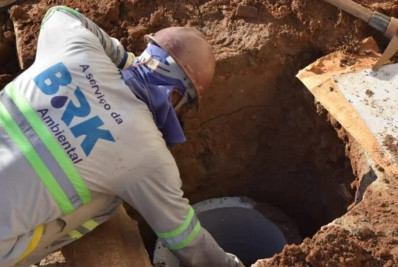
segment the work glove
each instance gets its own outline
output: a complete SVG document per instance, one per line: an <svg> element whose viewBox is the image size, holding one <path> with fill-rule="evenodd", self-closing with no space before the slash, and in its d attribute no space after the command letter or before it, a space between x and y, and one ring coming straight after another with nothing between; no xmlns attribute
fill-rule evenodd
<svg viewBox="0 0 398 267"><path fill-rule="evenodd" d="M127 52L128 56L125 64L123 68L123 69L127 69L130 65L131 64L133 63L135 59L135 55L131 52Z"/></svg>
<svg viewBox="0 0 398 267"><path fill-rule="evenodd" d="M225 253L228 255L232 258L233 258L233 259L236 264L235 266L238 267L245 267L245 266L239 258L235 255L231 253Z"/></svg>

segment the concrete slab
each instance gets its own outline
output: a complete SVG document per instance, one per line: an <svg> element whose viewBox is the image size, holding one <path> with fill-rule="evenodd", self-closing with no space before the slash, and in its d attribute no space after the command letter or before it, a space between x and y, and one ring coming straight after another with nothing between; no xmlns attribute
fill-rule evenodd
<svg viewBox="0 0 398 267"><path fill-rule="evenodd" d="M398 114L396 111L398 104L398 64L384 66L380 71L375 72L369 69L334 77L334 83L359 114L383 150L383 154L385 152L393 165L398 166L398 147L397 143L398 131Z"/></svg>
<svg viewBox="0 0 398 267"><path fill-rule="evenodd" d="M370 51L365 55L350 55L352 64L348 66L341 63L347 55L341 52L336 52L316 61L300 72L297 76L311 92L315 97L329 112L363 147L386 172L398 183L398 146L397 142L398 132L398 114L393 111L398 102L398 65L387 65L377 72L372 72L371 67L377 60L379 55L374 52Z"/></svg>

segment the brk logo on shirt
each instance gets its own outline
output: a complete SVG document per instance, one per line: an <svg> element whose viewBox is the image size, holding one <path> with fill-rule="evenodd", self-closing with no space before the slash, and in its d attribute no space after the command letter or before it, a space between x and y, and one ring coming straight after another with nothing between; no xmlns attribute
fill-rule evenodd
<svg viewBox="0 0 398 267"><path fill-rule="evenodd" d="M91 108L82 90L77 86L74 93L78 103L74 103L74 101L69 100L67 96L55 95L59 91L60 87L69 85L72 80L71 74L63 63L61 62L50 67L42 72L33 79L36 84L43 93L47 95L54 95L51 99L51 105L55 108L62 108L67 103L61 119L70 129L75 138L84 135L85 137L80 146L88 157L98 140L102 139L114 142L116 141L109 130L98 128L105 124L98 115L90 116ZM87 118L86 120L72 126L71 127L74 117Z"/></svg>

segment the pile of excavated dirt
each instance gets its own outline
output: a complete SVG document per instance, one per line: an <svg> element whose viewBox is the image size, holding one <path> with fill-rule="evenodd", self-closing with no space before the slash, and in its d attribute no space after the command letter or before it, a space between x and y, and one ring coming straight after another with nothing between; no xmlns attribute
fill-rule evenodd
<svg viewBox="0 0 398 267"><path fill-rule="evenodd" d="M19 73L19 66L26 70L34 60L36 43L42 17L49 7L60 4L75 8L95 22L113 37L118 38L129 51L139 54L146 47L142 36L168 26L188 26L198 28L213 46L217 61L215 77L209 94L205 95L199 115L188 114L184 120L187 143L171 148L179 167L186 195L193 203L212 197L244 195L279 208L296 223L305 242L286 246L282 253L270 259L258 262L256 266L392 266L398 264L398 226L395 218L397 209L396 200L397 189L393 183L381 182L366 191L361 182L371 171L365 154L359 146L321 106L314 103L314 98L295 77L298 71L321 56L337 50L344 50L348 57L339 64L350 64L350 53L358 53L358 42L373 34L380 47L385 47L387 40L363 23L322 1L304 0L227 0L183 0L179 1L129 0L105 0L95 1L73 0L30 0L13 7L0 15L0 84L4 85ZM398 15L398 3L379 0L357 1L373 10L393 16ZM155 237L131 207L128 213L142 223L142 235L149 251ZM387 176L378 180L389 181Z"/></svg>

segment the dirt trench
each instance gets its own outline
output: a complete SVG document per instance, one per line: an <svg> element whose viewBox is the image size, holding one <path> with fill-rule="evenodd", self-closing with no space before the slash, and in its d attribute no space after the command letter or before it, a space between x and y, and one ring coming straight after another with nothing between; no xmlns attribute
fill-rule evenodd
<svg viewBox="0 0 398 267"><path fill-rule="evenodd" d="M386 40L363 23L321 1L306 0L184 1L104 0L99 1L55 0L26 1L12 8L9 13L3 12L0 17L0 82L4 85L19 73L18 65L25 69L34 61L35 47L41 19L48 8L54 5L66 5L77 9L101 26L112 36L118 38L129 51L139 54L144 49L143 35L168 26L189 26L198 28L212 44L217 59L216 74L209 94L205 96L198 116L189 113L183 121L188 142L171 149L180 170L185 195L193 203L213 197L236 196L247 196L257 201L267 203L280 209L296 223L304 243L287 246L283 252L260 266L304 266L310 264L321 266L331 262L339 265L360 266L367 260L376 266L388 263L396 263L398 255L388 252L381 253L378 245L357 245L355 238L345 231L331 227L321 227L344 215L354 202L356 193L360 187L359 179L370 170L368 164L362 164L364 153L358 145L324 109L318 104L307 90L295 77L298 71L321 56L337 50L344 50L347 54L358 52L357 44L366 37L373 35L381 47L386 46ZM393 16L398 14L398 5L378 0L357 1L374 10ZM153 247L154 237L142 221L142 232L148 251ZM325 231L333 231L333 242L326 247L327 242L321 242ZM346 252L355 260L346 262ZM130 215L141 221L131 208ZM15 32L10 25L16 25ZM18 42L13 38L17 35ZM348 60L340 63L347 64Z"/></svg>

